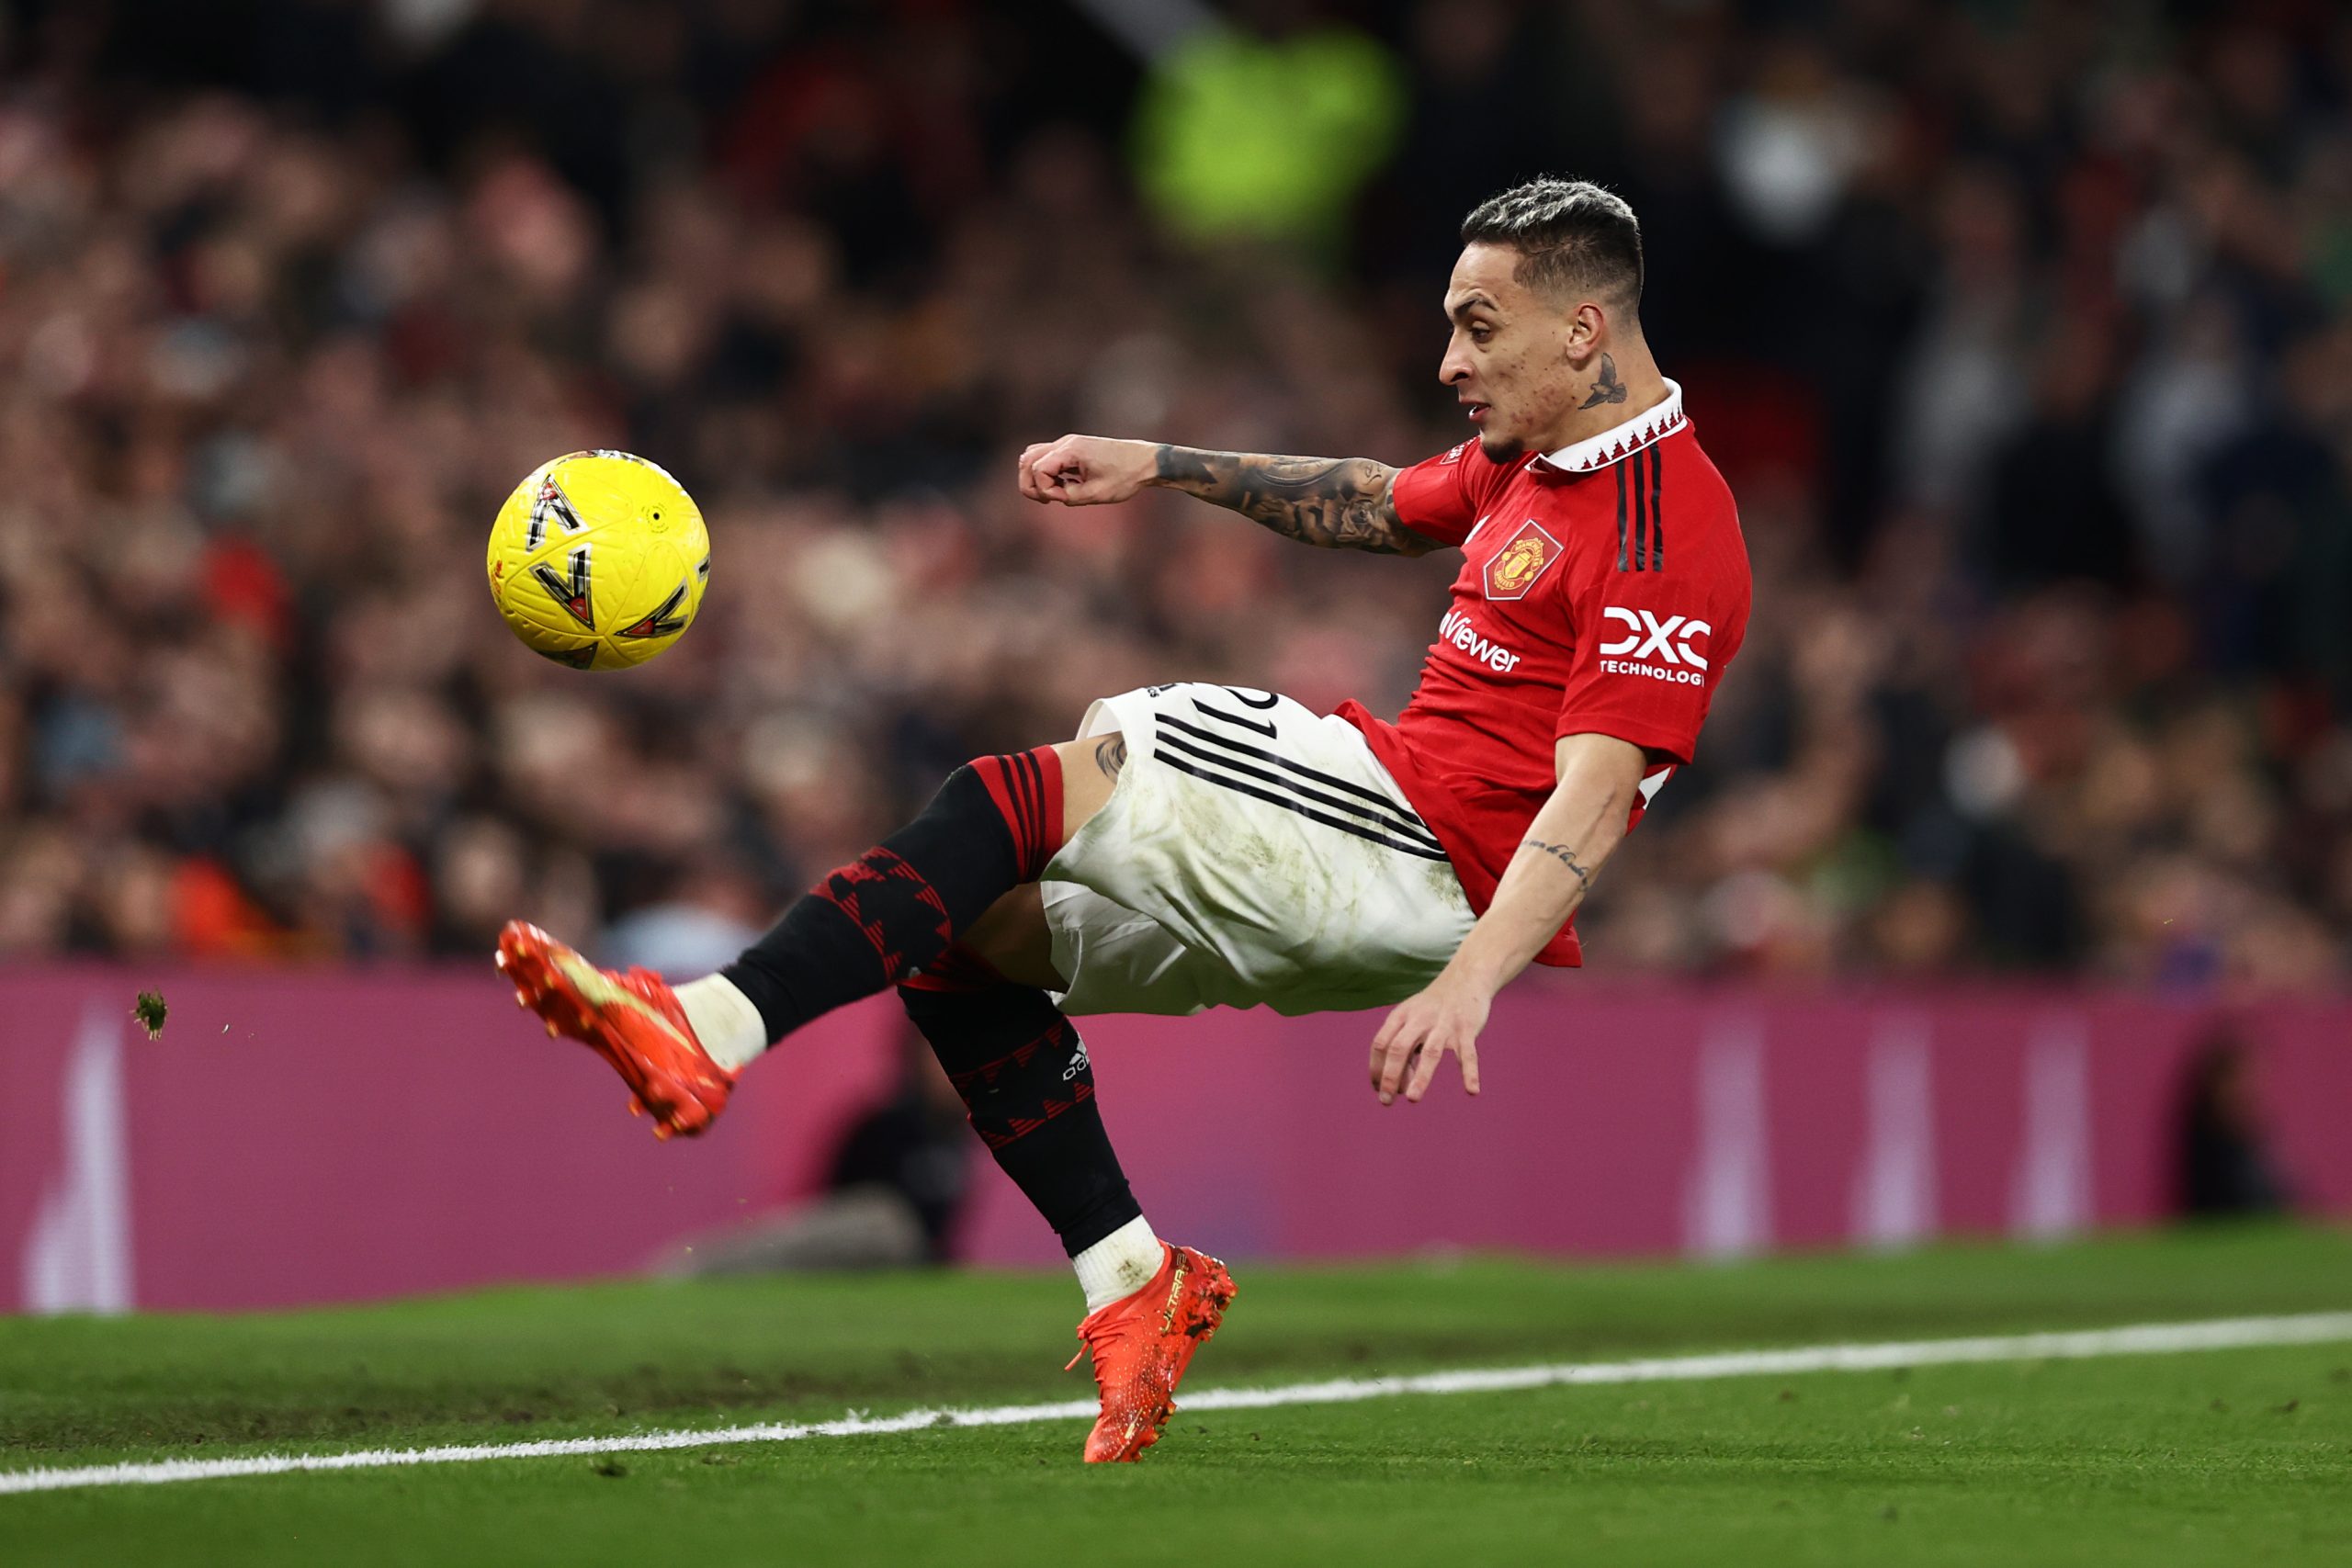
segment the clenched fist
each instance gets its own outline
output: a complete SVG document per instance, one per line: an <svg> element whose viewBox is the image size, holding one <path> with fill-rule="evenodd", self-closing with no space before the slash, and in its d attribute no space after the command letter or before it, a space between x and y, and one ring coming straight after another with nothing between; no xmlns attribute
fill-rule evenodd
<svg viewBox="0 0 2352 1568"><path fill-rule="evenodd" d="M1054 442L1029 446L1021 456L1019 479L1022 494L1040 503L1057 502L1072 506L1113 503L1128 500L1157 477L1157 447L1151 443L1069 434Z"/></svg>

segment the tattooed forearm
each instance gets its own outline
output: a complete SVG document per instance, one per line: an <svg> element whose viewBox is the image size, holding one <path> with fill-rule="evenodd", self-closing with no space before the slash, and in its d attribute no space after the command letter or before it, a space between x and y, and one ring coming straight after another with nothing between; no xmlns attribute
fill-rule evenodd
<svg viewBox="0 0 2352 1568"><path fill-rule="evenodd" d="M1123 736L1114 735L1099 742L1094 754L1098 769L1106 778L1116 779L1127 759L1127 749Z"/></svg>
<svg viewBox="0 0 2352 1568"><path fill-rule="evenodd" d="M1579 885L1579 897L1589 888L1590 882L1596 868L1581 865L1576 857L1578 852L1570 846L1547 842L1531 838L1522 841L1522 847L1532 847L1555 858L1577 878Z"/></svg>
<svg viewBox="0 0 2352 1568"><path fill-rule="evenodd" d="M1579 407L1579 412L1602 404L1624 403L1629 396L1629 388L1623 382L1615 369L1612 355L1603 353L1600 370L1588 398Z"/></svg>
<svg viewBox="0 0 2352 1568"><path fill-rule="evenodd" d="M1370 459L1303 457L1209 451L1163 445L1157 449L1158 482L1239 512L1280 534L1316 546L1409 555L1421 555L1434 546L1401 524L1393 498L1394 469Z"/></svg>

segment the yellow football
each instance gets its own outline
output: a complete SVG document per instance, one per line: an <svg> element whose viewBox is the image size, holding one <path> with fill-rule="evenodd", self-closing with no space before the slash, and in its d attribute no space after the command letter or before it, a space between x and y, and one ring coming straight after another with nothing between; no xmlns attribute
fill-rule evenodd
<svg viewBox="0 0 2352 1568"><path fill-rule="evenodd" d="M671 646L695 620L708 580L710 555L707 526L694 501L668 472L644 458L618 451L598 450L560 456L530 473L503 503L492 530L486 564L491 590L501 615L523 643L546 658L582 670L613 670L644 663Z"/></svg>

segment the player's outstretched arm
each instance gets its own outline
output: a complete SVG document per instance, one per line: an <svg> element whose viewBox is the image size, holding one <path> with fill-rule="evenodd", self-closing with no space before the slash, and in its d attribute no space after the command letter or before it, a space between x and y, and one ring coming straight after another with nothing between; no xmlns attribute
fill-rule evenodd
<svg viewBox="0 0 2352 1568"><path fill-rule="evenodd" d="M1404 525L1396 511L1393 488L1396 470L1374 460L1205 451L1183 446L1069 434L1058 441L1030 446L1021 459L1022 492L1035 501L1083 505L1126 501L1148 484L1175 489L1240 513L1280 534L1311 545L1418 556L1436 547L1435 543Z"/></svg>
<svg viewBox="0 0 2352 1568"><path fill-rule="evenodd" d="M1354 548L1378 553L1420 555L1437 547L1401 523L1394 502L1395 468L1367 458L1333 458L1217 452L1164 445L1156 448L1156 482L1237 511L1277 533L1317 547Z"/></svg>
<svg viewBox="0 0 2352 1568"><path fill-rule="evenodd" d="M1488 907L1442 972L1427 987L1392 1010L1372 1043L1369 1074L1384 1105L1400 1094L1417 1103L1429 1088L1447 1050L1459 1055L1465 1090L1476 1095L1479 1087L1475 1044L1495 994L1527 966L1582 901L1600 866L1623 837L1647 761L1641 748L1609 735L1585 734L1563 737L1555 748L1558 784L1531 823Z"/></svg>

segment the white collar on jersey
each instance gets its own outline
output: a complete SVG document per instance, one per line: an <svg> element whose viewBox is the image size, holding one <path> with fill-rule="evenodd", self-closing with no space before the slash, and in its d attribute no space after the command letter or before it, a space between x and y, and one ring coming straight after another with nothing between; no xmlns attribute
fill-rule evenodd
<svg viewBox="0 0 2352 1568"><path fill-rule="evenodd" d="M1586 472L1606 467L1681 428L1687 422L1683 410L1681 387L1670 378L1664 378L1666 397L1623 423L1585 440L1542 456L1539 461L1566 472Z"/></svg>

